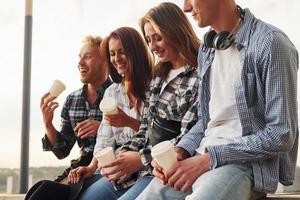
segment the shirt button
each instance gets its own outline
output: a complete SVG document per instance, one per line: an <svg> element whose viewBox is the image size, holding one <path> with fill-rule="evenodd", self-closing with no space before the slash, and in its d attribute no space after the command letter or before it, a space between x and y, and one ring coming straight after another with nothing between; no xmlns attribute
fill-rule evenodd
<svg viewBox="0 0 300 200"><path fill-rule="evenodd" d="M204 62L206 63L204 64L208 64L207 65L211 62L208 60Z"/></svg>

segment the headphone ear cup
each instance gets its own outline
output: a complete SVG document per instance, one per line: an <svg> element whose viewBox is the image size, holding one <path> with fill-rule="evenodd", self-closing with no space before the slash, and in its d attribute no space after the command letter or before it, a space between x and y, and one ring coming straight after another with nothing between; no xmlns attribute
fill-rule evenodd
<svg viewBox="0 0 300 200"><path fill-rule="evenodd" d="M213 41L213 47L218 50L224 50L231 46L231 45L233 41L231 36L230 38L230 32L226 31L225 31L218 33L215 37Z"/></svg>
<svg viewBox="0 0 300 200"><path fill-rule="evenodd" d="M213 44L214 39L217 33L213 30L208 31L207 33L205 33L203 41L205 46L208 48L212 48L214 47Z"/></svg>

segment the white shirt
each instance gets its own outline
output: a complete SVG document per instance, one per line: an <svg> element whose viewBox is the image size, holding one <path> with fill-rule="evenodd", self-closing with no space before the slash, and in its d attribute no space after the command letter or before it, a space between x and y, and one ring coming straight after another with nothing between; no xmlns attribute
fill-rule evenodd
<svg viewBox="0 0 300 200"><path fill-rule="evenodd" d="M207 127L205 131L205 136L201 142L199 147L197 151L202 155L205 151L205 147L212 145L224 144L229 143L235 139L233 138L242 137L242 129L240 119L238 114L235 95L234 88L234 84L240 76L242 65L241 65L238 51L235 47L231 47L225 50L215 50L215 58L212 64L210 75L210 92L211 96L209 104L209 108L210 120Z"/></svg>
<svg viewBox="0 0 300 200"><path fill-rule="evenodd" d="M94 153L106 147L113 147L117 154L122 145L130 140L136 132L132 129L128 127L113 127L109 125L107 121L103 119L98 129L96 143L94 149ZM118 107L129 116L137 120L141 120L141 114L143 106L143 102L140 108L140 115L135 108L130 108L129 99L125 91L124 84L123 82L119 84L114 83L106 89L104 96L107 97L107 96L115 98Z"/></svg>

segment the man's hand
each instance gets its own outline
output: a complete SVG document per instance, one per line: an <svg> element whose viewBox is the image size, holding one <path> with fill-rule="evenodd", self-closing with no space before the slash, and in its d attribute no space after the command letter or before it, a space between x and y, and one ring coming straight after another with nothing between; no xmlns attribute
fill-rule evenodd
<svg viewBox="0 0 300 200"><path fill-rule="evenodd" d="M210 165L210 159L207 153L205 153L207 154L194 156L175 163L170 170L166 172L166 176L168 181L168 185L175 188L175 190L180 190L184 192L187 192L192 185L196 180L197 178L206 172L209 171Z"/></svg>
<svg viewBox="0 0 300 200"><path fill-rule="evenodd" d="M164 185L167 184L168 181L166 176L165 175L166 171L161 167L159 165L156 160L153 159L151 163L152 167L153 167L153 171L152 171L154 176L161 180ZM190 156L188 152L184 149L179 147L175 147L176 156L178 161L184 160L186 158Z"/></svg>
<svg viewBox="0 0 300 200"><path fill-rule="evenodd" d="M191 156L190 155L185 149L184 149L180 147L175 147L176 157L177 155L177 160L180 161L185 159Z"/></svg>
<svg viewBox="0 0 300 200"><path fill-rule="evenodd" d="M130 151L127 151L119 153L116 160L106 165L102 166L99 166L102 168L101 173L104 176L108 178L108 180L112 181L116 181L119 183L126 181L128 177L129 177L134 173L142 169L143 165L141 161L140 156L138 152Z"/></svg>
<svg viewBox="0 0 300 200"><path fill-rule="evenodd" d="M41 97L40 106L40 108L42 112L43 118L44 123L46 127L50 124L52 124L53 117L54 111L59 105L58 106L58 102L52 101L57 97L49 97L49 92L45 94Z"/></svg>
<svg viewBox="0 0 300 200"><path fill-rule="evenodd" d="M73 183L77 183L79 182L81 177L85 178L90 177L92 176L95 171L95 170L92 169L94 168L90 168L86 166L81 166L79 167L78 167L74 169L72 169L69 173L68 178L69 182L75 184Z"/></svg>
<svg viewBox="0 0 300 200"><path fill-rule="evenodd" d="M77 123L76 127L73 130L78 132L77 136L81 138L81 139L86 138L91 136L95 136L100 125L100 121L89 119L87 119L81 122Z"/></svg>

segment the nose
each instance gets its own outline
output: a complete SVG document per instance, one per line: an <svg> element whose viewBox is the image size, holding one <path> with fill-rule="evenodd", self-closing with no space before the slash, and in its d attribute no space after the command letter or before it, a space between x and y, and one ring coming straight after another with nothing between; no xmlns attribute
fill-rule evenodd
<svg viewBox="0 0 300 200"><path fill-rule="evenodd" d="M151 40L149 43L150 50L153 51L157 50L157 46L158 47L155 41Z"/></svg>
<svg viewBox="0 0 300 200"><path fill-rule="evenodd" d="M115 61L118 62L121 60L121 55L118 53L116 53L115 57Z"/></svg>
<svg viewBox="0 0 300 200"><path fill-rule="evenodd" d="M83 58L79 58L78 67L82 66L83 64Z"/></svg>
<svg viewBox="0 0 300 200"><path fill-rule="evenodd" d="M190 2L190 0L184 0L183 11L186 12L191 12L192 10L192 6Z"/></svg>

